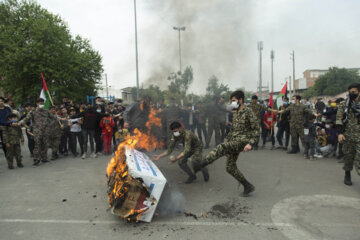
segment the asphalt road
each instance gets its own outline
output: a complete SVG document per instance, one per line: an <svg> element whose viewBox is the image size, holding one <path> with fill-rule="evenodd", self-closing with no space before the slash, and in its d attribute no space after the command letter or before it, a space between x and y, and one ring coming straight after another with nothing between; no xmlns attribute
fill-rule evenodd
<svg viewBox="0 0 360 240"><path fill-rule="evenodd" d="M271 239L275 240L322 239L360 239L360 178L353 173L353 186L349 187L343 184L343 170L333 157L312 161L303 159L302 154L290 155L280 150L261 150L239 155L238 165L249 181L256 185L256 191L248 198L241 197L236 181L225 170L225 159L222 158L209 167L210 181L206 184L199 173L195 183L188 185L180 183L187 178L177 165L167 165L167 159L162 159L157 164L169 181L175 182L186 199L186 210L197 215L199 220L182 215L167 217L155 217L152 223L127 223L107 211L106 192L107 188L105 172L109 157L88 158L84 160L80 158L64 157L56 161L34 168L27 149L23 148L24 169L8 170L3 153L0 153L0 239L8 240L19 239L36 240L47 239L140 239Z"/></svg>

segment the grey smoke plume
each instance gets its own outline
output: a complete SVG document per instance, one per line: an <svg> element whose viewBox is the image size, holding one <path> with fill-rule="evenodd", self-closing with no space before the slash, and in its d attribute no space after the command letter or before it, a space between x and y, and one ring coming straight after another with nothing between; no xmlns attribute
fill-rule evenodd
<svg viewBox="0 0 360 240"><path fill-rule="evenodd" d="M185 209L186 200L182 193L180 191L177 185L173 182L168 182L166 185L161 197L159 204L156 211L159 215L160 216L174 216L182 213Z"/></svg>
<svg viewBox="0 0 360 240"><path fill-rule="evenodd" d="M145 78L145 86L153 84L155 79L157 84L164 90L170 82L166 79L170 72L175 72L179 70L178 40L178 33L172 29L175 26L186 26L186 31L181 33L182 59L183 71L186 66L192 65L194 72L194 81L189 91L200 93L204 93L208 79L213 75L216 75L222 83L229 84L233 88L243 87L257 79L255 73L252 80L246 74L249 51L248 42L250 38L250 30L252 23L252 1L246 0L177 0L170 1L165 0L155 0L147 2L147 6L152 13L157 15L159 19L159 24L143 32L149 47L153 48L154 53L151 61L147 62L148 68L153 70ZM158 32L168 32L160 36L156 34ZM252 52L256 46L256 41L251 47Z"/></svg>

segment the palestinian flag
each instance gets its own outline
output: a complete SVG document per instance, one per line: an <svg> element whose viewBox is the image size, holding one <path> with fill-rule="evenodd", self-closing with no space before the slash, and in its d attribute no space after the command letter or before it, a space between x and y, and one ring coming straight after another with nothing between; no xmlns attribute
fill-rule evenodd
<svg viewBox="0 0 360 240"><path fill-rule="evenodd" d="M283 98L286 97L287 93L287 81L284 86L279 94L279 96L278 94L274 103L274 109L278 110L281 105L282 107L283 103Z"/></svg>
<svg viewBox="0 0 360 240"><path fill-rule="evenodd" d="M273 109L274 109L273 93L272 91L270 97L269 101L269 105L268 106Z"/></svg>
<svg viewBox="0 0 360 240"><path fill-rule="evenodd" d="M41 72L42 80L42 89L40 94L40 98L44 99L44 109L49 109L51 105L51 99L48 88L47 87L45 80L42 73Z"/></svg>

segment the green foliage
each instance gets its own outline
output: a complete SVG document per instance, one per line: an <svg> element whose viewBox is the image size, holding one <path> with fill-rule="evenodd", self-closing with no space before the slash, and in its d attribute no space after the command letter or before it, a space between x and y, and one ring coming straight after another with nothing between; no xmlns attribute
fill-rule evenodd
<svg viewBox="0 0 360 240"><path fill-rule="evenodd" d="M347 90L347 88L351 83L360 82L360 77L356 70L350 70L343 68L331 67L327 73L319 77L315 82L314 86L309 88L308 90L304 92L303 97L309 97L329 95L332 96L343 92Z"/></svg>
<svg viewBox="0 0 360 240"><path fill-rule="evenodd" d="M181 93L184 95L186 95L186 93L190 86L193 81L193 70L191 66L187 67L186 67L185 71L180 75L178 72L178 74L172 73L167 79L171 81L169 86L168 87L169 91L173 93Z"/></svg>
<svg viewBox="0 0 360 240"><path fill-rule="evenodd" d="M49 89L54 100L59 100L64 96L68 96L75 101L79 101L84 99L86 95L95 95L103 71L100 54L92 48L88 40L80 38L80 36L72 37L67 26L59 16L51 14L34 1L6 0L0 3L0 67L1 85L5 93L10 93L16 102L23 102L29 99L35 99L39 96L41 88L41 72L43 73Z"/></svg>

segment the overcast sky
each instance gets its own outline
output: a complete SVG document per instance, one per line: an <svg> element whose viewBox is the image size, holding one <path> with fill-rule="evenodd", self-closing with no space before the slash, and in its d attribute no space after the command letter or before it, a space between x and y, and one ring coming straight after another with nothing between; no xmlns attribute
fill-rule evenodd
<svg viewBox="0 0 360 240"><path fill-rule="evenodd" d="M257 86L259 65L257 45L257 41L263 41L263 81L266 85L270 80L270 49L275 50L274 75L274 90L279 91L287 76L292 75L292 63L290 59L290 52L295 49L296 69L296 78L301 78L305 69L326 69L331 66L346 67L359 67L360 52L359 43L360 1L352 0L221 0L137 0L140 84L155 84L165 88L168 83L165 77L179 69L178 42L178 33L171 28L175 26L186 26L186 30L181 35L183 66L192 66L194 71L194 81L189 91L196 93L204 93L209 76L215 75L232 89L243 87L254 92ZM106 0L100 1L78 0L38 0L40 4L51 12L60 15L68 25L73 35L77 34L90 40L93 47L102 54L104 69L108 76L109 85L113 88L122 88L136 85L134 26L134 6L132 0Z"/></svg>

